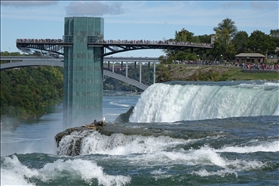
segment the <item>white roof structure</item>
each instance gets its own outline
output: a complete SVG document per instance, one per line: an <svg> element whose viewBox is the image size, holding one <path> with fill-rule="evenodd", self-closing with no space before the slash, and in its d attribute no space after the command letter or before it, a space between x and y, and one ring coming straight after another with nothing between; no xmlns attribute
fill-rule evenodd
<svg viewBox="0 0 279 186"><path fill-rule="evenodd" d="M256 57L261 58L265 58L265 56L259 53L241 53L236 55L235 56L235 57L242 58L251 57L255 58Z"/></svg>

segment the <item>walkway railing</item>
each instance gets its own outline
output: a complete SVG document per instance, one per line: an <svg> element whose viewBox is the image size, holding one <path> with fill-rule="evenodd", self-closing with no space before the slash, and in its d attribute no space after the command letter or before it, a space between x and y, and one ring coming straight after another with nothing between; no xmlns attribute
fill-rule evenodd
<svg viewBox="0 0 279 186"><path fill-rule="evenodd" d="M201 47L212 48L212 45L209 43L201 43L185 42L181 42L162 40L157 41L155 40L98 40L88 39L87 42L89 44L121 44L144 45L142 44L151 45L171 45L178 46L176 45L183 46L190 46ZM39 43L44 44L46 43L53 44L72 43L67 40L57 39L17 39L16 42L19 43Z"/></svg>
<svg viewBox="0 0 279 186"><path fill-rule="evenodd" d="M16 42L19 43L62 43L65 42L61 39L17 39Z"/></svg>
<svg viewBox="0 0 279 186"><path fill-rule="evenodd" d="M151 45L149 44L156 45L172 45L187 46L191 46L208 47L212 48L212 45L208 43L201 43L185 42L167 41L166 39L165 41L159 40L160 41L152 40L101 40L99 41L90 41L87 43L92 44L134 44L132 45L136 44L143 45L141 44Z"/></svg>

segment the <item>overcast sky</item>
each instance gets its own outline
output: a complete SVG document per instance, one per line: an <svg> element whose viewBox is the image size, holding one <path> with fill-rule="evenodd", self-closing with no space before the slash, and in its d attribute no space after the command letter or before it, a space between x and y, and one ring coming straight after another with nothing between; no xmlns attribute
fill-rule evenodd
<svg viewBox="0 0 279 186"><path fill-rule="evenodd" d="M105 24L104 35L105 39L131 39L160 40L174 38L175 31L179 31L183 28L197 35L211 34L214 33L213 28L217 26L223 19L228 18L232 19L237 27L238 31L245 31L250 35L254 30L259 30L269 35L270 29L278 29L278 1L151 1L137 1L133 2L129 1L60 1L56 0L48 1L31 1L23 0L19 1L9 0L1 0L1 51L19 51L16 47L16 38L62 38L64 31L64 17L71 16L88 16L103 17ZM140 51L128 52L117 54L119 56L128 56L143 57L148 56L153 57L157 57L163 54L161 50L142 50Z"/></svg>

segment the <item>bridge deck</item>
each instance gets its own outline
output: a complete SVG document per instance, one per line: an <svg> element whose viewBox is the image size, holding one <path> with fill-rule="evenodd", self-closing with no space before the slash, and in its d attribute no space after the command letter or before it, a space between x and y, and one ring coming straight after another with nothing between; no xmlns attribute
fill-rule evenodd
<svg viewBox="0 0 279 186"><path fill-rule="evenodd" d="M171 49L175 50L188 49L212 49L212 45L208 43L201 43L183 42L167 41L137 40L94 40L89 38L87 43L88 47L103 47L110 50L102 55L105 56L117 53L131 50L148 49ZM33 49L49 51L55 53L63 55L63 50L62 52L64 46L69 46L73 45L73 42L69 42L59 39L17 39L16 42L18 48L24 51L28 51L29 48ZM70 38L69 41L73 41Z"/></svg>
<svg viewBox="0 0 279 186"><path fill-rule="evenodd" d="M63 55L62 57L55 58L50 56L1 56L0 59L0 61L21 62L19 61L30 61L37 60L35 61L46 60L58 60L63 61L64 59ZM111 56L109 57L105 57L103 58L103 62L152 62L159 63L159 58L157 57L121 57Z"/></svg>

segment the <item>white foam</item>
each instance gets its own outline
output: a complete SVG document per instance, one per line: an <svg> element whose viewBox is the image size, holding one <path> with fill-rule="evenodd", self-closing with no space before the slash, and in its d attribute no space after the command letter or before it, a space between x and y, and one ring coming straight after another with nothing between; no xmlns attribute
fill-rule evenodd
<svg viewBox="0 0 279 186"><path fill-rule="evenodd" d="M193 140L176 139L165 136L153 137L155 136L141 136L133 135L113 134L110 136L102 135L98 132L94 132L89 135L84 137L81 144L81 154L85 155L90 154L124 155L132 162L136 164L144 164L147 166L151 164L159 164L157 165L166 164L181 163L189 165L214 165L225 169L232 166L241 169L247 169L252 166L259 167L263 166L262 162L244 161L231 161L220 155L223 152L233 152L242 153L262 151L269 152L274 152L278 151L278 141L274 142L271 142L255 146L247 147L224 147L220 149L216 149L206 146L204 146L198 149L191 149L187 150L175 148L180 144L184 144L193 142ZM71 140L75 138L76 133L73 133L67 137ZM68 139L66 138L61 140L62 143L70 143ZM67 152L67 147L66 150L62 150L59 152ZM137 154L137 156L128 156L133 154ZM61 147L63 146L60 142Z"/></svg>
<svg viewBox="0 0 279 186"><path fill-rule="evenodd" d="M82 141L81 150L81 154L97 154L120 155L126 155L138 153L152 153L156 152L161 151L169 147L172 147L181 144L189 143L191 140L176 139L165 136L154 137L152 136L147 137L147 136L128 135L120 134L113 134L110 136L101 135L101 134L97 132L93 132L92 134L86 137Z"/></svg>
<svg viewBox="0 0 279 186"><path fill-rule="evenodd" d="M241 147L239 146L235 146L225 147L219 150L216 151L219 152L229 152L242 153L246 153L263 152L278 152L279 150L279 141L276 141L272 142L267 142L254 146L245 146Z"/></svg>
<svg viewBox="0 0 279 186"><path fill-rule="evenodd" d="M138 162L142 161L143 158L145 160L145 165L152 164L175 164L196 165L215 165L221 167L225 167L227 166L226 161L227 160L223 158L217 153L212 149L208 147L202 147L202 148L195 150L190 150L186 151L182 149L178 151L173 151L169 152L163 151L157 152L153 154L145 154L141 156L135 157L131 157L132 162L133 161Z"/></svg>
<svg viewBox="0 0 279 186"><path fill-rule="evenodd" d="M216 175L219 176L223 177L229 175L235 175L236 179L238 176L237 172L229 169L220 170L216 171L208 171L204 169L202 169L198 171L193 171L192 174L195 174L201 176L201 177L216 176Z"/></svg>
<svg viewBox="0 0 279 186"><path fill-rule="evenodd" d="M5 157L2 165L1 166L1 185L36 185L31 183L25 178L30 178L34 176L38 176L39 174L38 170L30 169L26 166L22 164L21 163L15 155L14 155L10 157Z"/></svg>
<svg viewBox="0 0 279 186"><path fill-rule="evenodd" d="M1 185L35 185L37 184L30 183L27 179L34 177L39 179L44 182L47 182L51 180L60 179L67 172L72 178L81 179L85 181L86 183L91 184L92 180L95 179L97 180L99 185L104 185L108 186L113 185L118 185L116 186L124 185L130 182L131 178L128 176L124 176L120 175L112 176L104 173L103 168L99 166L94 162L86 160L77 159L71 160L67 160L65 161L62 159L57 160L52 163L45 164L43 168L39 169L31 169L21 163L15 155L11 157L5 157L4 162L2 167L1 165Z"/></svg>
<svg viewBox="0 0 279 186"><path fill-rule="evenodd" d="M128 176L123 176L119 175L115 176L108 175L104 173L103 168L97 165L96 163L86 160L77 159L73 160L67 160L65 161L61 159L59 160L58 160L53 163L48 163L39 171L42 172L45 177L45 181L49 180L50 179L55 179L61 172L66 171L71 172L72 175L81 177L86 183L90 184L92 180L93 179L97 179L99 185L108 185L106 186L115 185L124 185L130 182L131 178Z"/></svg>
<svg viewBox="0 0 279 186"><path fill-rule="evenodd" d="M158 179L166 179L171 177L173 176L169 174L165 174L168 173L166 171L162 171L160 168L159 170L155 170L151 172L150 171L151 176L152 174L156 182Z"/></svg>
<svg viewBox="0 0 279 186"><path fill-rule="evenodd" d="M228 165L223 169L216 171L210 171L203 169L198 170L200 171L193 171L192 174L194 174L198 175L202 177L213 176L219 176L223 177L229 175L235 175L235 177L238 177L238 172L243 171L248 171L256 169L259 169L265 166L266 166L266 164L259 161L255 161L237 160L227 160L226 164Z"/></svg>
<svg viewBox="0 0 279 186"><path fill-rule="evenodd" d="M202 168L199 172L193 172L202 176L216 175L223 176L227 174L237 174L238 171L247 171L264 167L266 164L260 161L250 160L230 160L225 157L223 157L218 153L216 149L206 146L196 149L192 149L188 150L180 149L175 151L165 152L167 151L162 151L146 154L139 155L134 157L127 157L131 163L138 164L142 166L152 166L156 165L165 166L170 166L176 164L188 165L192 166L199 165L204 166L209 165L209 166L213 165L218 167L222 170L215 172L202 171ZM154 174L160 174L164 172L154 172Z"/></svg>
<svg viewBox="0 0 279 186"><path fill-rule="evenodd" d="M113 102L109 102L110 105L114 105L124 107L132 107L130 105L117 103Z"/></svg>

